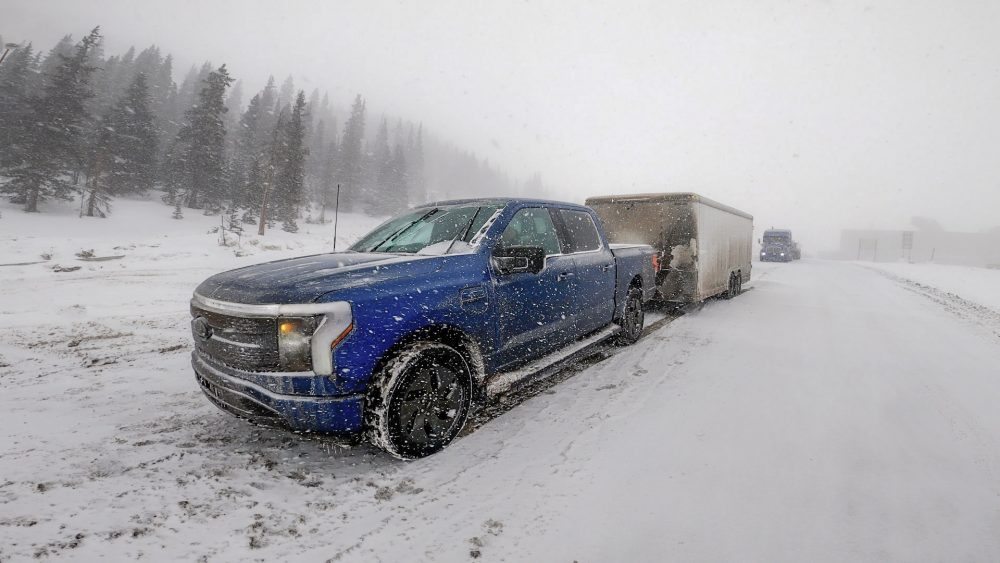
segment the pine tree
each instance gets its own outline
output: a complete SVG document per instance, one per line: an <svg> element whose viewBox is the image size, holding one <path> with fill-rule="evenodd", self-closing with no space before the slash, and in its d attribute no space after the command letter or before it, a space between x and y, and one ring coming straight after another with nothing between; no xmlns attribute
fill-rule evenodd
<svg viewBox="0 0 1000 563"><path fill-rule="evenodd" d="M308 155L305 168L306 198L309 204L322 205L322 187L321 178L323 170L323 163L325 156L325 121L321 120L316 122L308 136ZM315 109L314 105L307 105L310 116Z"/></svg>
<svg viewBox="0 0 1000 563"><path fill-rule="evenodd" d="M31 106L34 123L31 133L25 139L26 150L22 166L5 169L10 181L2 187L3 193L13 194L18 201L23 199L26 212L38 212L38 204L49 198L71 199L74 185L67 179L67 175L81 164L81 152L82 128L86 121L85 103L91 95L89 81L95 68L87 64L91 52L100 43L99 27L81 41L72 57L60 55L61 63L47 81L42 97L32 99Z"/></svg>
<svg viewBox="0 0 1000 563"><path fill-rule="evenodd" d="M311 133L311 127L321 121L323 117L319 112L320 106L320 97L318 88L313 90L309 98L307 106L310 116L310 120L307 122L311 125L309 129Z"/></svg>
<svg viewBox="0 0 1000 563"><path fill-rule="evenodd" d="M218 70L209 73L199 94L198 103L185 113L187 122L178 133L178 137L185 145L183 164L185 168L185 185L184 204L192 208L205 208L207 212L221 209L223 194L225 163L225 127L223 119L227 109L224 102L226 88L233 82L224 64Z"/></svg>
<svg viewBox="0 0 1000 563"><path fill-rule="evenodd" d="M260 216L258 222L258 235L264 235L266 227L272 226L273 220L271 209L271 198L275 182L276 172L281 163L283 149L281 149L284 125L284 116L279 113L277 121L272 131L270 143L268 148L267 165L261 167L261 179Z"/></svg>
<svg viewBox="0 0 1000 563"><path fill-rule="evenodd" d="M186 178L185 179L186 169L183 159L185 147L181 141L175 138L169 145L160 161L158 177L162 185L164 192L162 199L164 203L173 206L181 201Z"/></svg>
<svg viewBox="0 0 1000 563"><path fill-rule="evenodd" d="M186 118L186 111L198 103L199 92L212 69L211 64L207 62L200 68L192 66L179 86L175 85L168 92L166 102L160 115L161 141L169 142L176 138L180 130L184 126Z"/></svg>
<svg viewBox="0 0 1000 563"><path fill-rule="evenodd" d="M75 51L75 46L71 35L67 34L61 38L59 42L55 45L43 59L40 64L39 71L42 76L46 78L54 76L57 69L64 63L64 58L68 58L72 57Z"/></svg>
<svg viewBox="0 0 1000 563"><path fill-rule="evenodd" d="M339 156L340 148L337 141L337 135L336 124L334 121L331 126L331 140L328 145L323 161L323 165L319 180L319 188L320 192L319 201L321 207L320 222L325 224L326 220L326 211L327 207L338 204L335 187L337 171L339 168Z"/></svg>
<svg viewBox="0 0 1000 563"><path fill-rule="evenodd" d="M287 106L291 106L293 102L293 98L295 95L295 88L293 78L289 75L282 84L275 106L276 111L280 111Z"/></svg>
<svg viewBox="0 0 1000 563"><path fill-rule="evenodd" d="M423 136L423 128L421 123L418 128L412 148L410 148L407 160L409 183L409 199L416 202L424 202L427 198L427 193L424 167L425 167Z"/></svg>
<svg viewBox="0 0 1000 563"><path fill-rule="evenodd" d="M263 156L258 156L251 159L249 168L246 174L245 191L242 198L246 210L243 215L243 222L251 224L256 223L262 212L263 198L264 191L266 187L266 179L263 164Z"/></svg>
<svg viewBox="0 0 1000 563"><path fill-rule="evenodd" d="M351 202L361 202L359 191L363 186L364 169L363 154L362 150L364 141L365 115L365 103L361 96L357 95L349 117L344 127L344 132L340 149L338 178L344 190L344 195L350 194L350 198L344 199Z"/></svg>
<svg viewBox="0 0 1000 563"><path fill-rule="evenodd" d="M20 166L24 162L26 148L25 139L31 130L31 104L30 91L35 73L33 47L30 44L13 49L0 67L0 169Z"/></svg>
<svg viewBox="0 0 1000 563"><path fill-rule="evenodd" d="M238 136L234 134L237 130L240 117L243 100L243 84L242 80L237 80L230 90L225 102L227 109L225 123L227 132L229 132L227 139L227 153L232 157L235 153Z"/></svg>
<svg viewBox="0 0 1000 563"><path fill-rule="evenodd" d="M113 162L110 169L112 190L114 194L133 193L143 193L152 186L156 172L156 159L158 152L158 142L153 115L150 108L150 100L146 74L138 73L110 114L109 121Z"/></svg>
<svg viewBox="0 0 1000 563"><path fill-rule="evenodd" d="M252 194L258 193L260 178L258 169L256 178L251 182L251 167L256 164L260 156L260 143L258 137L259 124L263 118L263 109L261 105L261 95L257 94L252 97L246 110L241 117L234 133L234 155L232 161L230 177L230 198L237 209L251 209L253 199Z"/></svg>
<svg viewBox="0 0 1000 563"><path fill-rule="evenodd" d="M304 189L305 162L308 150L305 144L306 103L304 92L300 90L283 131L281 147L281 167L275 182L276 195L281 194L277 202L276 209L283 223L282 229L288 232L298 232L297 219L303 201Z"/></svg>
<svg viewBox="0 0 1000 563"><path fill-rule="evenodd" d="M376 180L376 187L379 191L383 190L387 183L391 174L392 158L392 152L389 144L387 120L383 117L375 138L374 145L374 149Z"/></svg>
<svg viewBox="0 0 1000 563"><path fill-rule="evenodd" d="M158 133L158 144L164 152L170 145L174 139L175 135L170 133L172 129L167 122L176 115L177 88L173 78L173 59L170 54L160 59L159 50L153 47L153 51L147 55L150 69L147 74L149 81L149 88L151 99L151 108L155 117L155 126ZM165 156L161 153L160 160Z"/></svg>
<svg viewBox="0 0 1000 563"><path fill-rule="evenodd" d="M388 212L395 213L407 207L409 203L408 198L407 165L403 147L401 143L396 143L391 162L389 178L389 188L386 200Z"/></svg>
<svg viewBox="0 0 1000 563"><path fill-rule="evenodd" d="M316 177L322 174L324 154L326 145L326 120L320 120L315 125L310 136L309 145L309 151L310 157L307 164L307 174ZM314 106L307 106L311 112Z"/></svg>
<svg viewBox="0 0 1000 563"><path fill-rule="evenodd" d="M274 128L278 116L278 112L274 110L277 102L277 90L273 76L270 76L265 87L260 93L260 101L262 114L255 137L261 142L258 147L263 153L268 145L268 140Z"/></svg>

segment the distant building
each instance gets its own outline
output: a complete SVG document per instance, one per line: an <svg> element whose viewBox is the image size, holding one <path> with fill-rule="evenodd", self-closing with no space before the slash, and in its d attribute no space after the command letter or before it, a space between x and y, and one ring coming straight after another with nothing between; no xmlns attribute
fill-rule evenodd
<svg viewBox="0 0 1000 563"><path fill-rule="evenodd" d="M838 255L839 259L884 262L902 261L917 262L929 262L975 266L1000 266L1000 228L981 233L952 232L934 229L902 230L842 230Z"/></svg>

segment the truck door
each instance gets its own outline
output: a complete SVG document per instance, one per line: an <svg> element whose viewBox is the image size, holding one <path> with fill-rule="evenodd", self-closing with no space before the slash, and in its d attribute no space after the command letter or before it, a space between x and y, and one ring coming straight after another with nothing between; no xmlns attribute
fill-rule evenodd
<svg viewBox="0 0 1000 563"><path fill-rule="evenodd" d="M516 213L499 238L493 251L494 255L501 254L504 247L519 246L543 247L546 255L545 267L538 273L525 272L503 273L494 268L495 289L499 323L499 365L505 365L521 359L527 360L538 357L574 338L576 333L568 329L572 321L571 304L576 281L573 258L561 255L558 235L547 208L538 207L521 209Z"/></svg>
<svg viewBox="0 0 1000 563"><path fill-rule="evenodd" d="M576 281L577 285L572 303L577 332L581 335L603 327L612 322L615 308L616 272L614 255L600 236L591 214L584 211L565 209L554 210L558 217L559 227L563 254L573 257L576 268Z"/></svg>

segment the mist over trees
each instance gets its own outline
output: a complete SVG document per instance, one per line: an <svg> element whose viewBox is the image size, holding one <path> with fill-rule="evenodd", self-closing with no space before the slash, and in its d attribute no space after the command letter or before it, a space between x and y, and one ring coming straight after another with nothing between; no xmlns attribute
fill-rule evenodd
<svg viewBox="0 0 1000 563"><path fill-rule="evenodd" d="M318 88L306 95L290 76L279 83L271 75L260 92L245 92L242 81L230 75L226 65L204 64L190 68L177 84L173 57L155 45L111 55L104 53L100 27L77 42L68 34L44 54L29 42L19 43L0 65L0 194L29 212L43 211L47 200L80 198L80 215L103 217L112 211L115 198L156 192L179 220L189 209L208 214L225 214L232 224L257 224L261 233L270 225L295 233L301 221L328 221L332 208L383 216L424 201L450 198L525 194L539 197L546 190L537 174L520 183L478 156L428 135L422 123L371 112L361 93L339 105Z"/></svg>

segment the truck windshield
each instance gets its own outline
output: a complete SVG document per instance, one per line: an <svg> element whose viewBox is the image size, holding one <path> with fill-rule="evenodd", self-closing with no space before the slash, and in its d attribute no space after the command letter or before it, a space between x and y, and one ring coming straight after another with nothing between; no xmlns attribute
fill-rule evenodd
<svg viewBox="0 0 1000 563"><path fill-rule="evenodd" d="M772 235L765 234L763 238L765 243L773 243L778 244L787 243L791 240L789 235L781 234L770 234Z"/></svg>
<svg viewBox="0 0 1000 563"><path fill-rule="evenodd" d="M409 253L435 254L456 253L468 250L470 241L485 223L501 206L495 205L464 205L419 209L388 221L375 229L352 246L350 250L358 252Z"/></svg>

